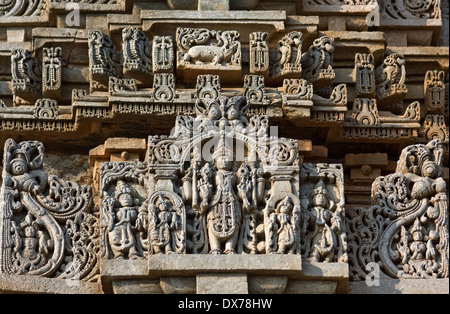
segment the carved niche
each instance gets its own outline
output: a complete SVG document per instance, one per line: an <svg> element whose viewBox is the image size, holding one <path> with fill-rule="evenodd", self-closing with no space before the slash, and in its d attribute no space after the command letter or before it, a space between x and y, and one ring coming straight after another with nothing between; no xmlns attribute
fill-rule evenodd
<svg viewBox="0 0 450 314"><path fill-rule="evenodd" d="M177 115L174 131L168 136L149 136L145 163L135 162L116 162L102 163L100 170L101 186L101 211L102 257L109 259L123 258L127 259L142 258L156 254L300 254L300 218L301 212L299 174L300 170L297 141L269 136L268 116L255 115L248 119L247 115L250 105L244 96L225 97L220 95L216 97L198 98L195 104L196 116Z"/></svg>
<svg viewBox="0 0 450 314"><path fill-rule="evenodd" d="M133 161L134 162L105 162L100 165L100 221L101 247L101 257L107 259L113 258L132 259L143 257L147 254L148 250L147 228L146 227L148 220L145 216L147 212L146 204L145 178L144 174L146 170L142 163Z"/></svg>
<svg viewBox="0 0 450 314"><path fill-rule="evenodd" d="M443 162L444 147L441 140L434 140L426 144L419 144L408 146L402 151L395 173L377 178L372 186L372 207L348 209L347 214L347 223L349 238L348 245L350 272L352 280L364 280L367 270L366 266L371 262L378 263L382 271L389 276L401 278L449 278L449 247L447 186L443 177L444 173Z"/></svg>
<svg viewBox="0 0 450 314"><path fill-rule="evenodd" d="M279 139L278 143L272 143L268 135L268 118L264 116L253 116L249 121L245 116L249 107L245 97L239 96L231 97L219 96L218 98L198 99L196 103L197 117L178 116L174 135L168 138L154 136L149 137L149 147L147 161L150 171L150 181L156 181L152 190L156 193L164 192L182 199L186 213L186 253L232 254L283 253L299 253L299 209L298 160L296 143L286 139Z"/></svg>
<svg viewBox="0 0 450 314"><path fill-rule="evenodd" d="M5 143L3 163L3 181L0 194L0 246L1 254L0 273L35 275L66 279L88 280L93 278L98 272L98 259L99 243L98 220L92 211L93 202L91 189L86 186L80 186L74 182L69 182L52 175L47 175L43 170L44 145L37 141L26 141L18 143L9 138Z"/></svg>

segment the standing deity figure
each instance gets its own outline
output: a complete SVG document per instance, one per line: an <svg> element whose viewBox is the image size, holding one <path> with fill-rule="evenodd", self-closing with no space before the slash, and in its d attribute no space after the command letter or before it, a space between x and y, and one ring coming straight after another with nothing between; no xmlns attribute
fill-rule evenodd
<svg viewBox="0 0 450 314"><path fill-rule="evenodd" d="M153 253L156 254L160 254L164 253L169 254L184 250L184 248L179 242L183 236L182 219L179 206L168 193L169 192L160 192L153 195L150 199L149 217L150 217L149 227L150 233L150 241Z"/></svg>
<svg viewBox="0 0 450 314"><path fill-rule="evenodd" d="M225 248L224 253L229 254L234 254L237 241L242 220L242 208L237 195L234 190L237 178L235 173L232 168L232 152L228 150L224 147L223 153L219 148L219 153L213 156L216 169L215 179L217 191L213 196L207 214L207 225L211 254L221 254L221 243L225 243Z"/></svg>
<svg viewBox="0 0 450 314"><path fill-rule="evenodd" d="M123 258L127 256L132 259L140 258L140 255L137 249L137 242L135 234L136 230L140 229L139 225L141 221L138 217L140 210L139 205L139 201L134 190L127 184L123 181L119 180L115 189L114 199L110 197L105 200L106 215L108 222L109 240L114 257L115 258Z"/></svg>
<svg viewBox="0 0 450 314"><path fill-rule="evenodd" d="M313 222L310 224L314 226L314 230L311 235L311 252L309 258L313 261L321 262L322 261L326 261L333 262L335 254L334 250L337 246L337 239L335 234L330 226L334 220L333 212L335 207L334 203L331 199L323 181L319 181L316 186L311 197L310 204L310 208L311 214L310 218Z"/></svg>
<svg viewBox="0 0 450 314"><path fill-rule="evenodd" d="M277 253L282 254L295 252L299 243L299 235L298 228L300 212L299 205L294 206L294 205L290 196L286 196L277 206L274 211L270 214L269 220L270 228L270 234L275 233L272 237L276 242L277 251L273 251L269 249L269 253ZM271 247L276 243L271 243Z"/></svg>

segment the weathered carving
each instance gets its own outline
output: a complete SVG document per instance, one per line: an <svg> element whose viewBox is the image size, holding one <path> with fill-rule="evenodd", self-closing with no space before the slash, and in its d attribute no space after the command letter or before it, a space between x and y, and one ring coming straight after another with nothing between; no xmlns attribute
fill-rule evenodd
<svg viewBox="0 0 450 314"><path fill-rule="evenodd" d="M348 138L372 138L374 139L382 137L388 139L408 138L417 137L420 126L420 103L417 101L409 104L402 115L396 115L388 111L379 111L376 99L356 98L354 102L351 116L348 116L341 132L341 136Z"/></svg>
<svg viewBox="0 0 450 314"><path fill-rule="evenodd" d="M234 65L240 65L241 59L240 42L238 41L239 37L239 33L235 31L218 31L203 29L177 28L177 43L181 51L178 56L179 62L187 64L193 63L197 63L201 64L205 63L213 65L225 65L229 64Z"/></svg>
<svg viewBox="0 0 450 314"><path fill-rule="evenodd" d="M277 79L281 80L285 78L297 78L302 71L302 67L301 60L302 56L301 52L302 46L302 33L295 31L287 34L279 41L274 49L270 51L270 62L269 71L270 79Z"/></svg>
<svg viewBox="0 0 450 314"><path fill-rule="evenodd" d="M381 122L379 120L379 115L377 107L376 100L375 99L361 98L356 98L353 104L352 115L352 121L357 125L377 125Z"/></svg>
<svg viewBox="0 0 450 314"><path fill-rule="evenodd" d="M311 99L313 100L314 104L311 110L311 120L315 122L324 123L333 123L340 122L344 121L345 115L347 111L347 84L339 84L333 88L329 97L328 98L322 97L318 95L313 95Z"/></svg>
<svg viewBox="0 0 450 314"><path fill-rule="evenodd" d="M178 49L177 58L177 72L188 80L193 80L199 74L204 74L213 71L218 71L224 74L221 78L231 80L240 77L241 69L241 45L239 41L240 34L236 31L222 31L210 30L203 28L177 28L176 40Z"/></svg>
<svg viewBox="0 0 450 314"><path fill-rule="evenodd" d="M147 79L149 79L153 73L152 66L152 47L145 33L140 29L133 27L127 27L122 30L123 48L123 73L134 78L138 79L143 82Z"/></svg>
<svg viewBox="0 0 450 314"><path fill-rule="evenodd" d="M300 177L302 181L301 200L301 250L304 257L315 262L347 262L347 243L345 225L345 215L344 182L342 165L336 164L309 164L307 163L302 165Z"/></svg>
<svg viewBox="0 0 450 314"><path fill-rule="evenodd" d="M265 93L265 88L264 77L259 75L246 75L244 78L244 95L246 98L248 103L253 104L266 105L270 103Z"/></svg>
<svg viewBox="0 0 450 314"><path fill-rule="evenodd" d="M119 79L114 77L110 77L109 80L109 94L111 95L115 95L121 92L122 91L135 91L137 90L136 81L135 79Z"/></svg>
<svg viewBox="0 0 450 314"><path fill-rule="evenodd" d="M394 103L403 100L407 92L405 81L406 77L405 60L402 54L394 53L389 55L384 59L383 64L376 68L375 72L376 84L376 90L377 102L380 104Z"/></svg>
<svg viewBox="0 0 450 314"><path fill-rule="evenodd" d="M40 97L41 91L41 71L39 67L38 61L28 50L20 48L11 50L11 60L12 90L14 95L33 101Z"/></svg>
<svg viewBox="0 0 450 314"><path fill-rule="evenodd" d="M220 82L220 78L219 75L206 74L204 75L198 75L197 77L196 92L196 96L198 99L203 98L214 98L214 99L219 97L221 92Z"/></svg>
<svg viewBox="0 0 450 314"><path fill-rule="evenodd" d="M383 5L380 6L380 12L382 16L391 18L396 19L424 19L422 18L431 19L437 19L441 17L440 1L428 1L424 0L412 1L388 0L390 1L383 1Z"/></svg>
<svg viewBox="0 0 450 314"><path fill-rule="evenodd" d="M355 56L356 85L356 90L359 97L374 97L376 88L375 81L375 74L374 57L372 54L368 54L356 53Z"/></svg>
<svg viewBox="0 0 450 314"><path fill-rule="evenodd" d="M284 254L289 253L291 254L300 252L300 215L301 217L300 203L297 197L292 198L288 195L274 204L268 204L265 209L265 222L266 244L266 253L270 254L273 253ZM276 202L273 198L271 202ZM293 202L299 202L296 204Z"/></svg>
<svg viewBox="0 0 450 314"><path fill-rule="evenodd" d="M300 99L307 100L311 100L313 96L313 85L306 80L304 79L285 79L283 82L283 91L287 94L294 94Z"/></svg>
<svg viewBox="0 0 450 314"><path fill-rule="evenodd" d="M0 3L0 16L8 17L11 16L23 16L21 17L41 15L46 6L46 2L42 0L37 1L23 0L13 0L11 1L7 1Z"/></svg>
<svg viewBox="0 0 450 314"><path fill-rule="evenodd" d="M155 73L154 77L153 92L153 97L156 101L167 102L172 102L175 98L177 96L176 92L175 81L175 76L171 73Z"/></svg>
<svg viewBox="0 0 450 314"><path fill-rule="evenodd" d="M327 36L323 36L314 40L312 45L307 52L304 53L301 58L302 70L302 77L314 84L314 88L320 88L332 84L334 80L335 76L333 68L332 69L333 63L334 39Z"/></svg>
<svg viewBox="0 0 450 314"><path fill-rule="evenodd" d="M91 92L95 90L105 90L108 86L110 76L117 77L122 77L122 54L117 51L113 43L109 37L99 31L89 31L89 39L88 43L89 49L89 67L91 84L90 88Z"/></svg>
<svg viewBox="0 0 450 314"><path fill-rule="evenodd" d="M174 64L174 47L173 40L171 36L153 36L153 46L152 44L153 51L153 69L154 73L164 73L168 72L169 73L173 72Z"/></svg>
<svg viewBox="0 0 450 314"><path fill-rule="evenodd" d="M445 101L444 71L438 71L427 71L425 77L424 83L425 105L428 111L432 112L443 113Z"/></svg>
<svg viewBox="0 0 450 314"><path fill-rule="evenodd" d="M41 119L53 119L57 117L58 115L58 104L56 100L48 99L49 98L44 98L36 101L34 111L34 117Z"/></svg>
<svg viewBox="0 0 450 314"><path fill-rule="evenodd" d="M444 143L448 143L449 139L449 130L445 122L445 117L442 115L427 115L423 123L423 133L426 141L430 141L436 139L441 139Z"/></svg>
<svg viewBox="0 0 450 314"><path fill-rule="evenodd" d="M98 267L97 258L97 253L99 249L97 223L95 216L91 214L92 200L91 188L84 186L79 186L73 182L65 181L53 175L49 176L43 171L43 164L44 146L38 141L27 141L16 144L12 139L8 139L5 144L2 175L3 181L0 196L0 227L2 235L0 239L1 260L0 273L37 275L49 277L88 279L95 275Z"/></svg>
<svg viewBox="0 0 450 314"><path fill-rule="evenodd" d="M366 265L371 262L379 263L382 271L391 277L422 278L429 278L434 277L445 278L449 276L449 248L447 187L443 177L443 158L444 148L441 140L433 140L426 145L418 144L409 146L402 151L395 173L382 177L378 177L372 185L372 207L368 209L361 208L350 210L347 221L349 237L350 270L354 280L364 280Z"/></svg>
<svg viewBox="0 0 450 314"><path fill-rule="evenodd" d="M42 77L42 93L44 97L59 97L61 90L61 72L62 68L61 51L61 47L53 47L49 48L43 48L43 54Z"/></svg>
<svg viewBox="0 0 450 314"><path fill-rule="evenodd" d="M185 227L186 218L185 207L180 197L173 192L167 191L157 191L150 196L148 201L149 205L148 209L149 215L149 242L151 246L151 253L154 254L185 253L186 247L186 225Z"/></svg>
<svg viewBox="0 0 450 314"><path fill-rule="evenodd" d="M101 164L100 174L101 186L101 210L100 214L101 224L102 250L101 254L102 258L119 258L134 259L142 257L148 252L147 225L148 223L146 197L146 192L144 186L145 177L144 179L145 168L141 163L135 162L107 162Z"/></svg>
<svg viewBox="0 0 450 314"><path fill-rule="evenodd" d="M249 121L245 116L250 106L245 97L237 96L229 98L220 95L218 98L199 98L196 103L197 117L177 116L175 131L169 138L154 136L149 137L149 146L147 158L151 175L156 181L154 187L148 191L154 195L166 191L171 194L181 191L180 195L186 210L186 253L219 254L295 253L299 255L299 189L296 185L298 172L297 148L291 141L284 139L271 143L267 135L268 127L267 116L253 116ZM266 176L273 178L271 189L266 188ZM270 196L267 202L263 198L267 192ZM270 231L270 235L264 235L264 230ZM175 251L182 252L173 248L169 252ZM263 232L256 233L257 228ZM171 235L174 239L179 236Z"/></svg>
<svg viewBox="0 0 450 314"><path fill-rule="evenodd" d="M267 76L269 69L269 53L268 32L254 32L250 34L249 49L249 66L250 74L253 74Z"/></svg>

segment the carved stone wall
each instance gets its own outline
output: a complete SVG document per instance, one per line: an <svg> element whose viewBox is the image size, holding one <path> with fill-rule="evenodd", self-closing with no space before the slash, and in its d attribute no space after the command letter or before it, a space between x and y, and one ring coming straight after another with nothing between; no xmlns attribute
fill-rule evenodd
<svg viewBox="0 0 450 314"><path fill-rule="evenodd" d="M16 0L0 2L0 139L2 150L0 206L0 292L62 293L68 287L70 293L325 293L395 293L394 285L403 287L402 293L433 292L432 286L448 293L448 163L449 159L448 60L448 1L345 0L241 0L162 0L42 1Z"/></svg>

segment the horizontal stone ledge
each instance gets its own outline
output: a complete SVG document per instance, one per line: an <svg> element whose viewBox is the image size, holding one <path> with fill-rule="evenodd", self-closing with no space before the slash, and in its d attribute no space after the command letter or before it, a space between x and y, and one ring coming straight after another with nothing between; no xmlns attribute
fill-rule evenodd
<svg viewBox="0 0 450 314"><path fill-rule="evenodd" d="M242 255L238 254L232 255L174 254L166 255L153 255L146 259L124 260L126 259L102 259L100 264L101 276L120 278L143 277L178 276L191 276L200 273L243 273L265 275L265 274L280 275L287 275L294 277L301 277L302 273L302 257L299 255Z"/></svg>
<svg viewBox="0 0 450 314"><path fill-rule="evenodd" d="M255 21L259 20L264 21L275 21L273 20L284 21L286 18L286 12L281 10L261 11L216 11L174 10L169 11L151 10L143 10L141 13L141 19L158 20L169 20L173 19L192 20L201 20L214 21L223 20L228 21L233 20L248 20Z"/></svg>
<svg viewBox="0 0 450 314"><path fill-rule="evenodd" d="M169 275L191 275L201 273L229 273L266 274L291 275L296 277L301 276L302 268L302 257L299 255L280 255L276 254L270 255L242 255L238 254L232 255L205 255L197 254L187 255L172 254L168 255L158 255L150 256L148 260L149 274L152 276Z"/></svg>

